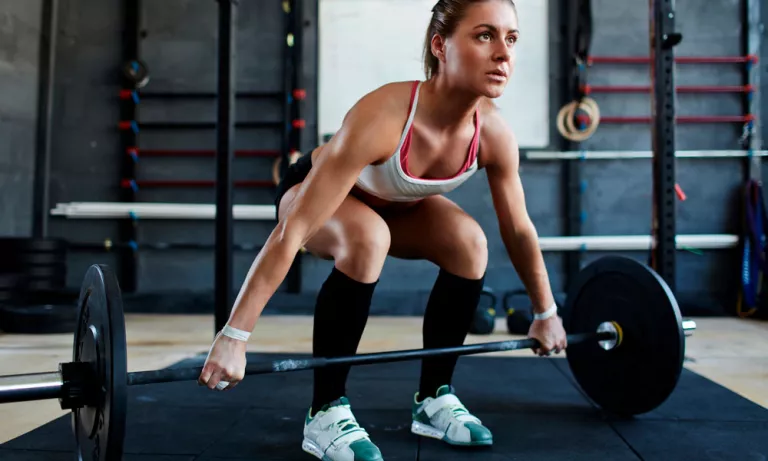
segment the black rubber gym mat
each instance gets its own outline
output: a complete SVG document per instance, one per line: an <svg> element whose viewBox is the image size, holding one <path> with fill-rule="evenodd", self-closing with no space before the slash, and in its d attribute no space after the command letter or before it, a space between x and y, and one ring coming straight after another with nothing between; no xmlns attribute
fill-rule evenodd
<svg viewBox="0 0 768 461"><path fill-rule="evenodd" d="M686 459L750 460L768 456L768 411L692 372L685 370L675 394L659 409L626 422L605 417L578 391L564 359L476 357L460 357L454 384L461 399L494 433L494 447L479 449L457 449L431 439L418 438L410 433L410 410L419 375L419 361L359 366L351 370L348 391L356 416L382 450L386 460L450 461L455 460L503 461L516 459L535 460L681 460ZM192 461L241 459L273 461L315 459L301 451L303 420L312 395L312 371L307 371L247 377L235 390L215 393L190 382L130 387L124 460ZM70 459L73 442L68 415L0 446L0 460L25 461ZM287 355L249 354L249 362L287 357ZM203 355L174 366L200 366Z"/></svg>

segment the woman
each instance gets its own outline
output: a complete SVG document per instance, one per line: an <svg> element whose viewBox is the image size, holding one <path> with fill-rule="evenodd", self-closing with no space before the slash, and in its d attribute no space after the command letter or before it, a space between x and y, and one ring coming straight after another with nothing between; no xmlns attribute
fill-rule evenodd
<svg viewBox="0 0 768 461"><path fill-rule="evenodd" d="M440 268L426 307L423 329L424 348L462 346L480 297L488 258L486 238L478 223L442 194L458 187L480 169L485 167L502 236L511 260L530 294L536 316L528 335L541 341L540 356L564 350L567 341L554 302L535 229L527 213L518 170L519 157L515 138L490 100L501 96L513 69L518 17L513 0L440 0L434 8L425 43L426 82L391 82L362 97L348 113L335 137L293 165L281 184L277 201L279 222L252 265L227 325L215 339L198 382L212 389L230 389L244 377L246 342L266 303L284 279L295 256L302 246L317 256L334 260L334 268L318 294L314 319L313 356L326 357L354 355L367 321L372 296L387 254L397 258L430 260ZM313 400L305 421L303 449L323 460L380 460L381 453L355 419L344 391L349 369L315 369ZM457 357L424 359L418 391L414 396L412 432L458 445L492 445L491 432L463 406L450 385Z"/></svg>

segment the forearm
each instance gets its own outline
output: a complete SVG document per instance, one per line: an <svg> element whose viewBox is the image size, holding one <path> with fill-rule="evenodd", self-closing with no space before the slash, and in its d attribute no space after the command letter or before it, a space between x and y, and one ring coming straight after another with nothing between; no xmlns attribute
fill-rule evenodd
<svg viewBox="0 0 768 461"><path fill-rule="evenodd" d="M508 232L503 237L510 259L526 289L532 302L532 308L535 313L541 313L550 308L554 301L549 279L543 257L538 241L538 235L532 224L523 230L515 232Z"/></svg>
<svg viewBox="0 0 768 461"><path fill-rule="evenodd" d="M297 253L301 247L302 238L293 232L284 232L282 228L285 223L280 223L272 233L250 267L233 307L228 323L231 327L250 332L254 329L256 323L267 303L274 294L286 276Z"/></svg>

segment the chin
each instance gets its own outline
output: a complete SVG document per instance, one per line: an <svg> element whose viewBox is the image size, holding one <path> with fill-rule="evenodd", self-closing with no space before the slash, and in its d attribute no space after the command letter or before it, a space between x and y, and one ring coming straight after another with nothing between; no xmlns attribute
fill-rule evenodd
<svg viewBox="0 0 768 461"><path fill-rule="evenodd" d="M506 88L506 84L486 84L481 86L481 88L479 92L481 95L491 99L495 99L502 96Z"/></svg>

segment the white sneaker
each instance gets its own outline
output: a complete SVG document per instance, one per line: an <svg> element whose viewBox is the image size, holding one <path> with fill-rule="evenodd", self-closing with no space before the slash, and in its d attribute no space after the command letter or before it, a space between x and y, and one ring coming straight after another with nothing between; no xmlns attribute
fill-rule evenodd
<svg viewBox="0 0 768 461"><path fill-rule="evenodd" d="M306 452L324 461L383 461L380 451L371 441L368 433L359 426L352 412L347 398L343 397L325 406L312 417L308 411L305 421L302 449Z"/></svg>
<svg viewBox="0 0 768 461"><path fill-rule="evenodd" d="M494 444L491 431L483 425L481 421L467 410L455 394L450 386L444 385L439 388L436 394L437 398L427 397L422 402L418 402L418 392L414 397L412 409L412 433L445 441L451 445L470 446L486 446Z"/></svg>

